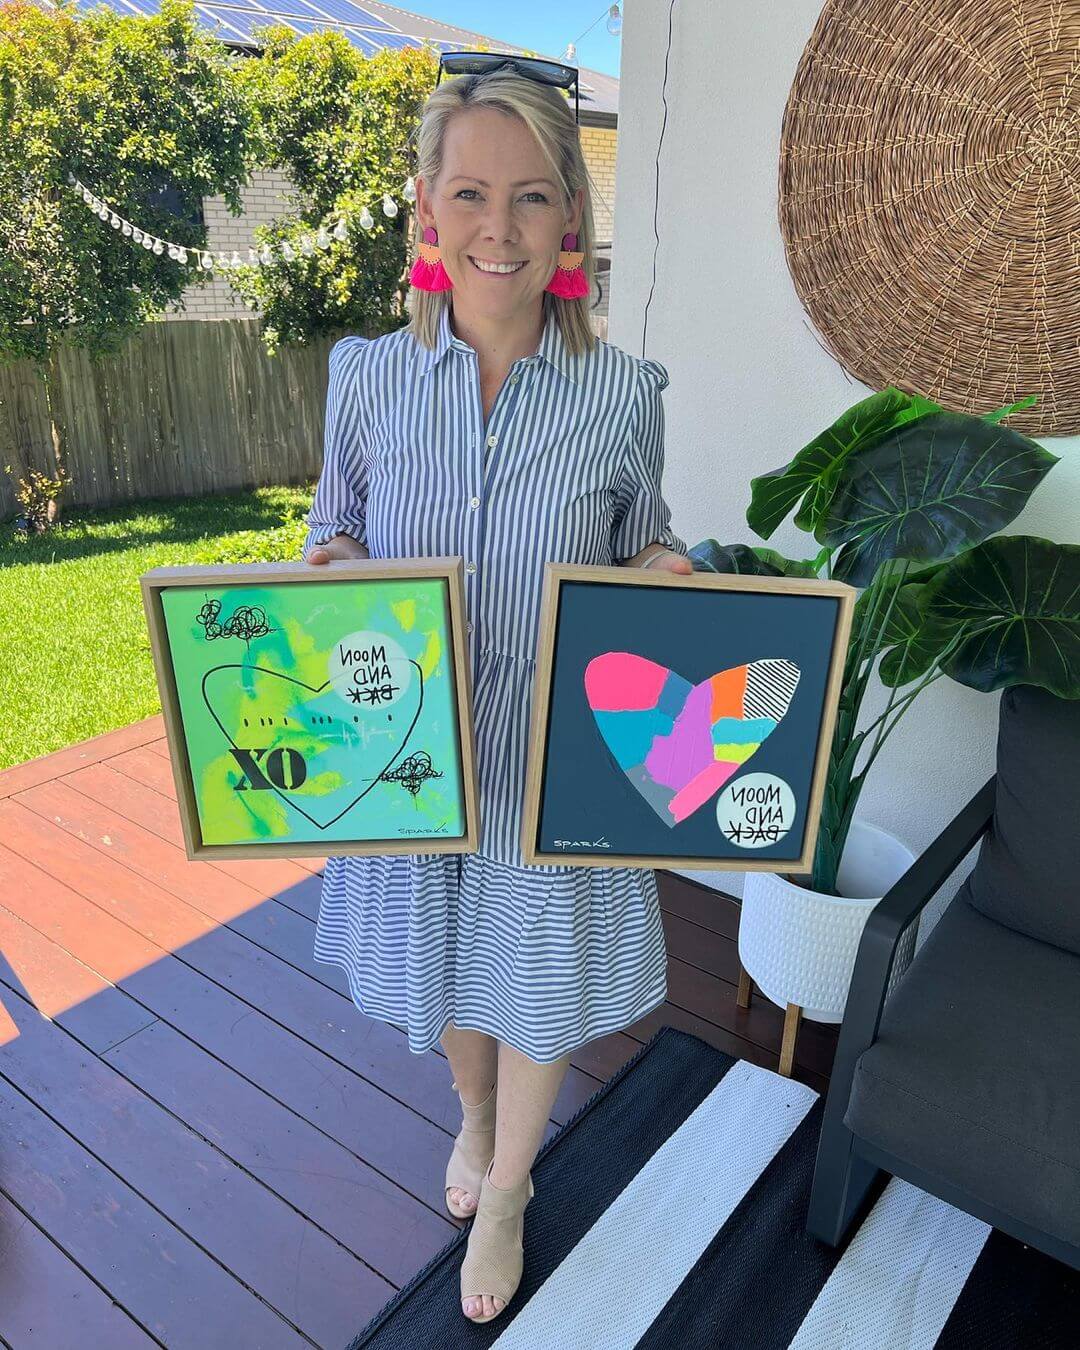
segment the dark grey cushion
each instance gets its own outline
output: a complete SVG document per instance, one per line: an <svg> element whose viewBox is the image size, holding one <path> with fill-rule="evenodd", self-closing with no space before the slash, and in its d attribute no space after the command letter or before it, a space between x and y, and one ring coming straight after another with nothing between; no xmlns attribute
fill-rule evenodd
<svg viewBox="0 0 1080 1350"><path fill-rule="evenodd" d="M879 1039L859 1058L845 1122L856 1134L1041 1231L1080 1245L1080 956L1021 934L984 916L967 902L966 881L915 957L884 1009Z"/></svg>
<svg viewBox="0 0 1080 1350"><path fill-rule="evenodd" d="M982 845L970 882L971 903L983 913L1012 928L1080 954L1080 700L1064 700L1036 686L1015 686L1004 691L1000 704L997 756L997 783L994 822Z"/></svg>

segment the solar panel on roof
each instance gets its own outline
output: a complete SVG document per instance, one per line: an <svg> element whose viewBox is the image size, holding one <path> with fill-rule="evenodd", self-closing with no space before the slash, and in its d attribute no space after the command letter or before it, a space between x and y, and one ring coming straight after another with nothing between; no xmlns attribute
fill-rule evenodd
<svg viewBox="0 0 1080 1350"><path fill-rule="evenodd" d="M207 26L211 26L216 34L221 38L253 42L253 23L269 22L268 19L247 11L224 10L202 5L195 5L196 12L208 20Z"/></svg>
<svg viewBox="0 0 1080 1350"><path fill-rule="evenodd" d="M422 45L421 39L403 34L379 31L370 31L365 28L365 35L369 37L380 47L398 50L418 47Z"/></svg>
<svg viewBox="0 0 1080 1350"><path fill-rule="evenodd" d="M393 31L392 26L348 0L311 0L313 7L324 12L329 17L347 25L367 29L379 30L389 32Z"/></svg>
<svg viewBox="0 0 1080 1350"><path fill-rule="evenodd" d="M266 18L272 18L274 9L273 0L269 0L269 3L264 3L264 0L228 0L228 4L224 6L216 6L216 8L234 9L240 11L260 15Z"/></svg>
<svg viewBox="0 0 1080 1350"><path fill-rule="evenodd" d="M95 8L100 4L126 17L132 17L132 9L122 0L77 0L77 6L80 11L88 11Z"/></svg>
<svg viewBox="0 0 1080 1350"><path fill-rule="evenodd" d="M276 21L289 27L298 33L305 36L314 33L334 30L337 26L324 22L318 22L314 20L299 18L292 15L278 17Z"/></svg>
<svg viewBox="0 0 1080 1350"><path fill-rule="evenodd" d="M343 30L349 42L366 56L372 56L379 49L377 44L368 36L356 29L350 27Z"/></svg>
<svg viewBox="0 0 1080 1350"><path fill-rule="evenodd" d="M376 31L389 32L395 31L391 26L349 0L228 0L228 7L240 10L267 13L277 17L294 16L319 19L325 18L338 22ZM154 6L152 12L157 12L158 7L154 0L144 0Z"/></svg>

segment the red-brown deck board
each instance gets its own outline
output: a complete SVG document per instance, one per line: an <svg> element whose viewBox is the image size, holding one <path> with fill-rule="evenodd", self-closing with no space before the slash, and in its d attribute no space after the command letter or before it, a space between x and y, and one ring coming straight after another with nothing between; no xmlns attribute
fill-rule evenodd
<svg viewBox="0 0 1080 1350"><path fill-rule="evenodd" d="M188 862L184 850L161 718L152 718L0 773L0 1234L0 1346L340 1346L453 1235L456 1225L442 1209L442 1175L459 1116L444 1054L412 1055L402 1029L359 1014L338 968L315 963L311 952L323 859ZM775 1069L783 1014L758 995L747 1011L736 1006L738 903L669 873L659 877L669 961L667 1003L631 1027L583 1046L575 1055L548 1125L548 1138L661 1026L677 1026L736 1056ZM821 1092L831 1067L836 1030L808 1022L800 1033L795 1075Z"/></svg>

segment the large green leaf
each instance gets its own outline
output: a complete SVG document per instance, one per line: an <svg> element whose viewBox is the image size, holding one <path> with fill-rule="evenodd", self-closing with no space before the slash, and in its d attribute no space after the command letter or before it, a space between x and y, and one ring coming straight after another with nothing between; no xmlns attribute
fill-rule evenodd
<svg viewBox="0 0 1080 1350"><path fill-rule="evenodd" d="M938 410L939 405L891 387L859 402L844 412L841 417L806 446L787 465L751 480L752 500L746 516L748 524L761 538L768 538L801 499L806 498L796 517L796 525L813 531L833 492L837 475L848 457L892 429Z"/></svg>
<svg viewBox="0 0 1080 1350"><path fill-rule="evenodd" d="M891 431L844 465L832 499L816 534L819 542L832 547L845 544L835 559L832 576L855 585L869 585L881 563L893 557L925 561L948 559L986 539L1014 519L1058 457L1015 430L970 415L941 411Z"/></svg>
<svg viewBox="0 0 1080 1350"><path fill-rule="evenodd" d="M1080 698L1080 547L1027 536L1002 536L987 541L949 563L928 585L924 611L927 621L961 637L958 649L941 664L944 671L959 682L985 692L1017 684L1035 684L1065 698Z"/></svg>
<svg viewBox="0 0 1080 1350"><path fill-rule="evenodd" d="M762 562L774 566L783 576L806 578L817 578L818 572L812 559L788 559L775 550L760 546L754 546L753 551Z"/></svg>
<svg viewBox="0 0 1080 1350"><path fill-rule="evenodd" d="M901 586L885 627L881 646L885 650L879 665L879 676L887 687L900 687L922 677L934 666L950 635L944 626L928 617L925 611L928 589L925 584L916 583Z"/></svg>
<svg viewBox="0 0 1080 1350"><path fill-rule="evenodd" d="M890 575L883 573L876 578L872 589L863 590L856 600L853 612L852 644L856 643L866 623L873 625L867 650L883 654L879 669L881 679L886 685L899 686L919 677L931 666L946 639L937 629L928 626L921 612L928 581L948 564L936 563L923 568L899 567Z"/></svg>
<svg viewBox="0 0 1080 1350"><path fill-rule="evenodd" d="M993 411L984 415L984 420L997 424L1006 418L1035 405L1037 401L1036 395L1030 395L1024 399Z"/></svg>
<svg viewBox="0 0 1080 1350"><path fill-rule="evenodd" d="M690 547L688 554L695 570L731 574L766 575L778 576L783 574L780 568L762 560L749 545L742 544L722 545L710 537Z"/></svg>
<svg viewBox="0 0 1080 1350"><path fill-rule="evenodd" d="M817 573L811 560L789 559L773 549L742 544L722 545L712 538L700 541L687 551L696 570L711 571L730 574L769 575L816 578Z"/></svg>

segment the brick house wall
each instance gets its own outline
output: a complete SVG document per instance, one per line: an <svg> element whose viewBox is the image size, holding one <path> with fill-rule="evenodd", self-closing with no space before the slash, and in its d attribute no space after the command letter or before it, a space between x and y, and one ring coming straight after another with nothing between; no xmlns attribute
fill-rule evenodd
<svg viewBox="0 0 1080 1350"><path fill-rule="evenodd" d="M231 216L221 196L207 197L202 203L208 234L207 247L216 254L223 250L229 257L235 249L247 262L247 249L255 244L254 230L258 225L272 222L283 214L286 208L285 194L291 190L290 180L281 171L259 171L241 194L245 212L240 216ZM605 242L612 239L617 135L615 128L583 126L580 134L587 167L594 186L594 214L598 241ZM208 280L190 285L184 292L182 310L177 304L169 308L165 319L190 319L252 318L256 316L233 291L226 278L217 273L207 273Z"/></svg>

